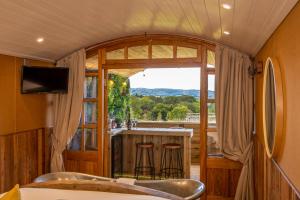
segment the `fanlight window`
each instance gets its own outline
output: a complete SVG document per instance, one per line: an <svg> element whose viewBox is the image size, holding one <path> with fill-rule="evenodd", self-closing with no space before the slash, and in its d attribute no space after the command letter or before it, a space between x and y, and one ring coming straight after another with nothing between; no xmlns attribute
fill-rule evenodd
<svg viewBox="0 0 300 200"><path fill-rule="evenodd" d="M177 58L196 58L197 56L197 49L193 48L185 47L179 47L181 46L177 47Z"/></svg>
<svg viewBox="0 0 300 200"><path fill-rule="evenodd" d="M86 59L86 71L97 71L98 69L98 55L94 55L96 56L93 56L89 58Z"/></svg>
<svg viewBox="0 0 300 200"><path fill-rule="evenodd" d="M106 52L106 59L109 60L113 60L134 59L173 59L174 57L174 48L176 48L176 57L179 58L196 58L198 57L198 53L197 48L183 46L179 46L177 47L172 45L160 44L153 44L152 46L151 44L152 53L151 58L149 58L149 45L145 45L131 46L128 47L126 57L125 54L125 48L116 49L111 51ZM215 58L214 57L214 52L212 51L208 51L208 68L210 68L214 67ZM86 66L89 68L96 67L97 70L98 68L98 64L94 63L93 66Z"/></svg>
<svg viewBox="0 0 300 200"><path fill-rule="evenodd" d="M106 53L106 59L111 60L120 60L125 59L124 50L124 48L120 49L117 49Z"/></svg>
<svg viewBox="0 0 300 200"><path fill-rule="evenodd" d="M146 45L142 45L144 46L136 46L128 47L128 59L147 59L148 57L148 46Z"/></svg>
<svg viewBox="0 0 300 200"><path fill-rule="evenodd" d="M211 51L212 50L207 50L207 68L215 68L215 52Z"/></svg>
<svg viewBox="0 0 300 200"><path fill-rule="evenodd" d="M152 57L153 59L164 58L173 58L173 46L171 45L152 45Z"/></svg>

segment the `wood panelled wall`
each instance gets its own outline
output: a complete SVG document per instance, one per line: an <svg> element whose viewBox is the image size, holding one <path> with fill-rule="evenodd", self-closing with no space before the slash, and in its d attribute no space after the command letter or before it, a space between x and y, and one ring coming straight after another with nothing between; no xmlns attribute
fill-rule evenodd
<svg viewBox="0 0 300 200"><path fill-rule="evenodd" d="M53 66L53 63L24 59L12 56L2 55L0 53L0 70L1 68L0 77L0 112L1 110L0 119L0 135L8 134L46 127L52 126L52 114L51 110L52 104L52 95L44 94L21 94L21 68L23 64L35 66Z"/></svg>
<svg viewBox="0 0 300 200"><path fill-rule="evenodd" d="M276 162L267 158L263 144L262 96L263 74L258 74L256 77L256 127L255 162L255 177L256 199L260 200L277 199L287 200L292 199L299 199L299 195L296 197L297 190L300 190L300 158L299 154L300 148L300 128L299 124L300 112L300 86L299 82L300 70L300 58L299 54L300 50L300 28L299 24L300 14L300 3L297 3L292 10L268 40L255 57L255 60L265 63L268 57L273 57L277 59L280 65L284 88L284 95L286 106L286 121L282 151L280 155L276 158Z"/></svg>
<svg viewBox="0 0 300 200"><path fill-rule="evenodd" d="M229 159L217 157L210 157L208 158L207 169L207 178L206 189L207 199L210 200L233 200L235 195L237 186L241 171L242 167L241 163L229 160Z"/></svg>
<svg viewBox="0 0 300 200"><path fill-rule="evenodd" d="M51 115L51 95L43 94L31 94L23 95L20 90L21 80L21 66L24 64L28 65L47 66L53 66L53 63L24 59L12 56L0 55L0 136L0 193L6 191L17 183L23 185L29 183L39 175L49 171L49 141L49 132L42 127L47 127L52 124Z"/></svg>
<svg viewBox="0 0 300 200"><path fill-rule="evenodd" d="M98 158L97 151L81 152L74 152L68 151L70 152L65 151L64 154L64 161L65 169L66 171L75 172L88 173L86 174L98 175L99 177L99 171L97 163Z"/></svg>
<svg viewBox="0 0 300 200"><path fill-rule="evenodd" d="M24 185L30 183L38 176L45 173L49 173L50 150L49 152L50 142L50 130L46 129L35 129L31 130L22 132L0 136L0 193L4 192L12 188L16 184Z"/></svg>
<svg viewBox="0 0 300 200"><path fill-rule="evenodd" d="M256 137L255 142L254 164L255 190L255 199L258 200L300 200L300 194L297 190L288 179L282 170L277 163L273 159L269 159L266 154L264 147Z"/></svg>
<svg viewBox="0 0 300 200"><path fill-rule="evenodd" d="M264 166L262 160L257 160L265 158L264 149L259 145L264 143L263 142L262 98L263 74L256 75L256 126L257 138L260 144L256 146L262 150L256 153L256 159L257 164L263 165L265 170L264 175L269 186L274 185L273 190L265 190L266 195L282 193L285 197L285 199L289 199L285 192L279 189L279 182L283 177L279 169L283 169L282 170L296 187L300 191L300 158L299 154L300 150L300 128L299 124L300 112L300 86L299 82L300 72L300 58L299 54L300 50L300 28L299 24L300 14L300 2L298 2L292 10L272 35L258 53L255 58L255 60L265 63L268 57L273 57L277 59L280 65L284 88L284 99L286 106L286 119L282 149L281 153L276 160L276 163L281 167L278 168L273 161L266 160ZM257 177L258 185L262 180L262 175ZM282 188L286 188L284 185ZM262 172L257 172L261 174Z"/></svg>

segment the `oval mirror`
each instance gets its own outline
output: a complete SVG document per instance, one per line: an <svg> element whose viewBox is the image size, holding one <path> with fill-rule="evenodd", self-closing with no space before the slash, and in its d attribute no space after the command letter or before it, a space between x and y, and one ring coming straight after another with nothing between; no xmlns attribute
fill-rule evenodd
<svg viewBox="0 0 300 200"><path fill-rule="evenodd" d="M281 143L283 138L284 116L283 109L284 111L283 100L283 88L281 76L281 71L278 63L276 59L272 58L268 58L265 65L264 71L263 94L263 126L265 146L267 153L268 157L272 158L277 156L280 151Z"/></svg>

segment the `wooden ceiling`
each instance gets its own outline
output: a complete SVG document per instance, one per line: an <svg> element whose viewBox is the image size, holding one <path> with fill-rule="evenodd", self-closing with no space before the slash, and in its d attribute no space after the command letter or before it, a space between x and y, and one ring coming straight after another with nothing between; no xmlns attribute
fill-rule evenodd
<svg viewBox="0 0 300 200"><path fill-rule="evenodd" d="M91 0L87 1L77 0L17 0L9 1L1 0L0 5L0 53L28 57L55 60L77 49L115 38L131 35L147 33L159 33L180 34L199 37L231 46L254 56L276 28L296 3L298 0L162 0ZM231 5L233 9L227 10L222 7L223 2ZM45 41L40 44L35 41L39 37L44 37ZM231 35L225 35L223 31L229 31Z"/></svg>

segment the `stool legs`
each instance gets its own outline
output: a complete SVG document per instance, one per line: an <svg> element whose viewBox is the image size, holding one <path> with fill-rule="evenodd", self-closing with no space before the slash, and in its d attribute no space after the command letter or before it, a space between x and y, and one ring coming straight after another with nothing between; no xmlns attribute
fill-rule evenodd
<svg viewBox="0 0 300 200"><path fill-rule="evenodd" d="M170 177L171 173L171 169L173 169L173 161L172 163L173 157L173 152L172 148L169 152L169 158L170 156L169 160L169 164L167 172L167 176ZM172 176L174 179L174 175L172 172Z"/></svg>
<svg viewBox="0 0 300 200"><path fill-rule="evenodd" d="M170 148L163 148L162 154L161 155L160 174L159 176L161 180L162 177L167 178L183 178L184 173L183 170L183 164L182 157L181 148L174 149Z"/></svg>
<svg viewBox="0 0 300 200"><path fill-rule="evenodd" d="M152 177L152 179L155 179L155 170L154 157L154 149L152 148L151 150L152 154L151 158L152 158L151 168L152 172L151 171Z"/></svg>
<svg viewBox="0 0 300 200"><path fill-rule="evenodd" d="M138 156L138 145L136 145L136 150L135 163L134 174L136 178L137 176L137 172L138 160L137 162Z"/></svg>
<svg viewBox="0 0 300 200"><path fill-rule="evenodd" d="M135 169L134 171L136 179L139 179L140 174L142 174L142 175L147 172L149 172L151 179L155 179L154 154L153 147L151 148L144 148L139 146L139 144L137 144L136 147L136 154ZM143 161L144 151L145 149L146 157L147 157L146 160L148 161L148 165L144 165Z"/></svg>
<svg viewBox="0 0 300 200"><path fill-rule="evenodd" d="M165 167L166 157L165 159L166 155L166 150L165 147L162 151L161 159L160 170L159 178L161 179L163 174L165 175L165 179L166 178L166 174L164 173L163 172L163 168Z"/></svg>
<svg viewBox="0 0 300 200"><path fill-rule="evenodd" d="M180 155L178 155L179 159L179 163L180 175L179 177L183 178L184 177L183 166L182 152L180 151L176 152Z"/></svg>

